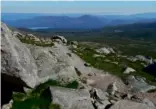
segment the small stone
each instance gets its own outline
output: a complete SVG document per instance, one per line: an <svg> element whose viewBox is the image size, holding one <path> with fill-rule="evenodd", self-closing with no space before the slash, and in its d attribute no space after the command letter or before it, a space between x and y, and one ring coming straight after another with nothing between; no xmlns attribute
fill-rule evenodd
<svg viewBox="0 0 156 109"><path fill-rule="evenodd" d="M131 99L133 95L129 93L127 95L128 99Z"/></svg>
<svg viewBox="0 0 156 109"><path fill-rule="evenodd" d="M145 103L140 103L134 102L127 100L121 100L115 103L115 104L110 107L110 109L156 109L154 108L149 106L144 104Z"/></svg>
<svg viewBox="0 0 156 109"><path fill-rule="evenodd" d="M13 100L10 100L9 103L2 106L2 109L11 109L12 108Z"/></svg>
<svg viewBox="0 0 156 109"><path fill-rule="evenodd" d="M92 65L88 63L86 63L85 62L84 66L88 67Z"/></svg>
<svg viewBox="0 0 156 109"><path fill-rule="evenodd" d="M72 57L72 54L71 53L67 53L68 56L71 57Z"/></svg>
<svg viewBox="0 0 156 109"><path fill-rule="evenodd" d="M113 104L117 102L115 100L111 100L109 101Z"/></svg>
<svg viewBox="0 0 156 109"><path fill-rule="evenodd" d="M136 70L132 69L134 68L127 67L123 73L124 74L128 74L132 72L136 72Z"/></svg>

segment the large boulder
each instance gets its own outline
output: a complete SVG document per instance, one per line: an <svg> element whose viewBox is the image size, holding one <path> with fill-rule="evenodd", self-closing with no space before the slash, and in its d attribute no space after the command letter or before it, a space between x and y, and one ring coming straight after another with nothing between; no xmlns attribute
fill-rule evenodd
<svg viewBox="0 0 156 109"><path fill-rule="evenodd" d="M153 62L152 58L147 57L142 55L136 55L137 60L145 62L148 64L152 64Z"/></svg>
<svg viewBox="0 0 156 109"><path fill-rule="evenodd" d="M24 37L27 37L37 42L40 42L40 39L36 36L32 34L28 34Z"/></svg>
<svg viewBox="0 0 156 109"><path fill-rule="evenodd" d="M72 64L72 60L69 55L66 54L70 51L67 48L61 45L59 45L56 47L45 47L47 48L37 46L27 45L27 46L30 50L32 55L35 60L36 64L38 68L38 76L40 80L40 82L44 82L50 79L59 80L65 83L76 79L77 77L77 75L74 66Z"/></svg>
<svg viewBox="0 0 156 109"><path fill-rule="evenodd" d="M147 64L151 64L155 61L151 58L146 56L140 55L136 55L135 57L133 56L127 57L127 59L133 62L140 61L145 62Z"/></svg>
<svg viewBox="0 0 156 109"><path fill-rule="evenodd" d="M127 59L133 62L136 62L138 59L136 57L130 56L128 57L127 58Z"/></svg>
<svg viewBox="0 0 156 109"><path fill-rule="evenodd" d="M89 90L84 89L76 90L78 89L73 89L58 87L50 87L51 92L52 96L53 103L56 103L60 105L61 107L61 109L94 109L94 107L93 107L89 92L87 91Z"/></svg>
<svg viewBox="0 0 156 109"><path fill-rule="evenodd" d="M4 104L2 107L2 109L11 109L12 108L13 100L10 100L8 104Z"/></svg>
<svg viewBox="0 0 156 109"><path fill-rule="evenodd" d="M126 100L121 100L117 102L109 109L156 109L155 107L147 105L143 103L139 103Z"/></svg>
<svg viewBox="0 0 156 109"><path fill-rule="evenodd" d="M108 97L110 95L106 92L103 92L102 90L94 88L93 87L90 91L90 97L92 98L92 102L95 108L100 109L105 109L108 105L112 105L111 104Z"/></svg>
<svg viewBox="0 0 156 109"><path fill-rule="evenodd" d="M86 78L88 79L87 84L88 84L93 87L96 88L100 89L104 92L108 91L106 92L110 93L114 93L114 91L125 93L127 92L127 88L126 86L121 79L117 77L110 74L102 74L96 73L95 75L89 76Z"/></svg>
<svg viewBox="0 0 156 109"><path fill-rule="evenodd" d="M128 74L132 72L136 72L136 70L130 67L128 67L124 70L123 74Z"/></svg>
<svg viewBox="0 0 156 109"><path fill-rule="evenodd" d="M103 48L97 49L96 52L101 53L107 54L114 53L116 52L111 48L107 47L108 48L104 47Z"/></svg>
<svg viewBox="0 0 156 109"><path fill-rule="evenodd" d="M2 32L1 37L2 38L1 41L1 65L2 63L1 70L2 76L5 75L11 76L15 78L9 81L17 81L14 79L17 78L18 78L23 81L26 85L30 87L34 87L36 84L38 79L37 72L37 68L35 64L35 62L28 48L23 44L15 37L13 37L12 32L4 23L1 23L1 28Z"/></svg>
<svg viewBox="0 0 156 109"><path fill-rule="evenodd" d="M150 90L156 89L156 86L150 85L146 82L145 78L140 77L136 77L131 75L131 77L130 75L127 79L128 85L130 87L131 91L136 92L146 92Z"/></svg>
<svg viewBox="0 0 156 109"><path fill-rule="evenodd" d="M64 36L56 35L52 37L52 40L60 42L60 41L65 44L67 44L67 39L64 38Z"/></svg>
<svg viewBox="0 0 156 109"><path fill-rule="evenodd" d="M12 33L14 37L23 38L25 38L25 35L24 35L18 31L13 31L13 33Z"/></svg>
<svg viewBox="0 0 156 109"><path fill-rule="evenodd" d="M76 79L81 75L81 76L90 74L92 75L95 73L104 73L103 71L96 69L92 67L85 66L85 62L70 50L69 49L67 46L60 44L55 44L54 46L50 47L43 47L28 45L27 46L30 50L32 55L35 60L35 62L38 68L38 75L40 79L41 82L44 82L49 79L55 79L60 80L60 81L65 83L71 81L75 80Z"/></svg>
<svg viewBox="0 0 156 109"><path fill-rule="evenodd" d="M150 99L145 98L143 101L143 103L149 106L154 108L155 106L152 101L148 100Z"/></svg>
<svg viewBox="0 0 156 109"><path fill-rule="evenodd" d="M156 107L156 92L146 93L142 93L140 92L135 94L136 97L141 99L142 101L146 103L146 102L150 100ZM148 99L148 100L147 101L147 99ZM148 102L148 104L149 104L149 103ZM151 104L151 103L150 102L150 104Z"/></svg>

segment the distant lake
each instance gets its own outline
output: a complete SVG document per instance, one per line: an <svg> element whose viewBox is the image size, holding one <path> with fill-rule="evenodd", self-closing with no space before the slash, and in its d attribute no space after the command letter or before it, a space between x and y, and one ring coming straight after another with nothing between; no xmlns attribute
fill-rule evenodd
<svg viewBox="0 0 156 109"><path fill-rule="evenodd" d="M38 29L47 29L51 27L30 27L29 29L35 30Z"/></svg>

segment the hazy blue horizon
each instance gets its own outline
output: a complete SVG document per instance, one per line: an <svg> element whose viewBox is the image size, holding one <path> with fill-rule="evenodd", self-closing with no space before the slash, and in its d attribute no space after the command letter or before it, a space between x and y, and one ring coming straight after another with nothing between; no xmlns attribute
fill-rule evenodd
<svg viewBox="0 0 156 109"><path fill-rule="evenodd" d="M73 14L78 15L114 15L112 16L116 15L120 15L124 16L125 15L125 16L130 15L143 14L151 14L149 13L153 14L152 13L156 14L156 11L152 12L138 13L126 14L119 14L115 13L117 14L113 13L115 14L111 13L113 14L109 13L100 13L102 14L94 13L87 13L89 14L85 13L87 14L83 13L25 13L11 12L1 12L1 14L30 14L43 15L75 15Z"/></svg>
<svg viewBox="0 0 156 109"><path fill-rule="evenodd" d="M144 2L136 1L91 1L70 1L64 2L66 1L58 1L60 2L54 1L13 1L15 2L9 1L2 1L1 3L2 13L19 13L46 14L89 14L108 15L128 15L132 14L149 13L156 12L156 1L142 1Z"/></svg>

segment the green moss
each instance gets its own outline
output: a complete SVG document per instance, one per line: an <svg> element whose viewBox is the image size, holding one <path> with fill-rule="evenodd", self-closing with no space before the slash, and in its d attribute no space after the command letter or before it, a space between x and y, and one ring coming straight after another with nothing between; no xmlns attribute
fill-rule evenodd
<svg viewBox="0 0 156 109"><path fill-rule="evenodd" d="M79 85L80 84L76 81L72 81L74 82L69 83L63 87L70 88L77 89Z"/></svg>
<svg viewBox="0 0 156 109"><path fill-rule="evenodd" d="M41 84L37 86L36 87L32 92L33 93L42 93L40 92L44 91L44 89L48 88L50 86L60 86L60 83L58 81L54 80L50 80L46 81L46 82Z"/></svg>
<svg viewBox="0 0 156 109"><path fill-rule="evenodd" d="M25 97L24 97L25 99L21 99L21 97L19 96L23 95L23 93L19 93L13 94L13 104L12 109L60 109L59 106L60 108L59 104L55 104L51 103L51 97L47 91L43 92L35 95L36 94L32 93L30 94L32 95L25 95ZM18 100L17 98L18 95Z"/></svg>
<svg viewBox="0 0 156 109"><path fill-rule="evenodd" d="M41 42L39 42L32 39L26 38L17 37L19 38L21 42L29 44L32 44L38 46L46 47L50 47L54 45L53 42L49 43L39 41Z"/></svg>
<svg viewBox="0 0 156 109"><path fill-rule="evenodd" d="M26 98L26 94L24 93L17 92L13 92L13 98L16 100L22 100Z"/></svg>
<svg viewBox="0 0 156 109"><path fill-rule="evenodd" d="M57 86L69 88L74 88L74 89L78 88L78 83L77 81L73 81L65 85L63 85L59 82L55 80L48 80L48 81L44 83L39 85L31 91L27 93L14 92L13 95L13 104L12 109L60 109L60 106L57 104L50 103L52 102L51 97L51 93L49 91L49 87L52 86Z"/></svg>
<svg viewBox="0 0 156 109"><path fill-rule="evenodd" d="M149 93L156 92L156 89L153 89L148 91Z"/></svg>
<svg viewBox="0 0 156 109"><path fill-rule="evenodd" d="M52 103L49 105L49 109L61 109L60 105Z"/></svg>
<svg viewBox="0 0 156 109"><path fill-rule="evenodd" d="M75 80L69 83L64 85L59 82L60 81L52 80L48 80L48 81L44 83L37 86L32 92L33 93L41 93L42 91L50 86L58 86L62 87L69 88L77 89L79 84L77 84L79 83Z"/></svg>
<svg viewBox="0 0 156 109"><path fill-rule="evenodd" d="M42 109L40 107L41 103L42 103L46 102L41 100L40 99L35 97L30 97L32 98L29 98L25 100L21 101L22 100L14 100L12 109Z"/></svg>

